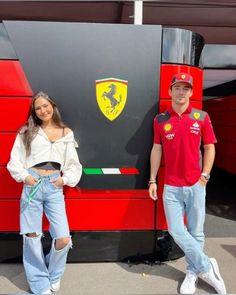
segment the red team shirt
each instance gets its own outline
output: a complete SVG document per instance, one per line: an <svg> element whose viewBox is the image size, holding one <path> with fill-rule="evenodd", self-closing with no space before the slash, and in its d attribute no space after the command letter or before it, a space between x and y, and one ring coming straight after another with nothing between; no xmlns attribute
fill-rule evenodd
<svg viewBox="0 0 236 295"><path fill-rule="evenodd" d="M176 186L190 186L197 182L200 177L202 165L202 159L200 147L202 142L204 144L212 144L216 143L216 139L209 116L206 112L193 108L190 104L186 111L180 116L172 109L166 111L156 116L154 120L154 144L161 144L163 148L165 167L165 184Z"/></svg>

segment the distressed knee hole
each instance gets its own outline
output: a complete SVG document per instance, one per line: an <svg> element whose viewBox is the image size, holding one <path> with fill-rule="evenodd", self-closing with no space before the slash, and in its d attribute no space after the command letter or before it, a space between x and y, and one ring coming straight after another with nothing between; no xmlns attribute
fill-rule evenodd
<svg viewBox="0 0 236 295"><path fill-rule="evenodd" d="M59 238L55 240L55 248L56 250L60 250L64 248L71 242L71 238L69 237L61 237L63 238Z"/></svg>
<svg viewBox="0 0 236 295"><path fill-rule="evenodd" d="M37 237L37 233L35 232L31 233L27 233L26 236L32 238L30 237L34 238L32 237Z"/></svg>

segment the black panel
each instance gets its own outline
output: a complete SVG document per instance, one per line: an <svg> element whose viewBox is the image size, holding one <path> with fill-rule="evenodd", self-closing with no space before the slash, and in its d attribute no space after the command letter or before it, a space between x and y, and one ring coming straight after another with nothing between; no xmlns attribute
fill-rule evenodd
<svg viewBox="0 0 236 295"><path fill-rule="evenodd" d="M11 42L3 24L4 23L0 23L0 59L18 59L14 50L12 46Z"/></svg>
<svg viewBox="0 0 236 295"><path fill-rule="evenodd" d="M162 56L162 63L174 63L185 64L194 66L198 66L201 54L204 44L204 40L202 36L198 34L191 31L177 28L163 28Z"/></svg>
<svg viewBox="0 0 236 295"><path fill-rule="evenodd" d="M203 91L203 96L208 96L223 97L231 95L235 95L236 91L236 80L234 80L212 87L208 88Z"/></svg>
<svg viewBox="0 0 236 295"><path fill-rule="evenodd" d="M212 44L208 44L206 45L205 45L202 53L201 62L203 67L206 68L224 68L228 69L232 68L236 69L236 45L230 45Z"/></svg>
<svg viewBox="0 0 236 295"><path fill-rule="evenodd" d="M84 167L103 167L107 168L136 167L140 172L139 176L131 175L83 175L79 186L89 188L145 188L149 174L149 155L152 144L152 124L153 118L157 111L157 97L159 85L159 73L161 54L161 26L108 25L98 24L61 23L33 22L4 22L28 78L34 91L41 89L47 92L56 99L65 121L72 127L80 143L79 154ZM95 80L103 79L111 77L128 81L128 91L126 104L121 115L111 122L103 115L98 106L96 98Z"/></svg>
<svg viewBox="0 0 236 295"><path fill-rule="evenodd" d="M168 232L164 231L83 231L74 231L72 233L73 247L70 251L68 257L68 262L90 262L113 261L128 261L132 262L137 261L147 261L151 262L158 261L164 261L172 259L176 259L183 256L183 252L179 248L173 241ZM17 233L9 233L0 233L0 262L6 262L4 263L22 261L22 237ZM51 238L47 232L42 240L45 253L47 253L51 246Z"/></svg>
<svg viewBox="0 0 236 295"><path fill-rule="evenodd" d="M154 238L154 231L94 231L92 232L72 232L73 244L74 245L68 259L69 262L78 261L122 261L128 257L132 257L143 254L146 255L153 252Z"/></svg>

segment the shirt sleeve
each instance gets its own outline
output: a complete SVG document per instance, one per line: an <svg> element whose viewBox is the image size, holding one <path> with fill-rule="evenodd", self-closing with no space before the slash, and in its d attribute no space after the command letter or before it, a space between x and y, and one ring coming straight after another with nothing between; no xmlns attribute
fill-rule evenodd
<svg viewBox="0 0 236 295"><path fill-rule="evenodd" d="M21 135L18 133L17 135L11 151L10 160L7 165L7 168L13 178L18 182L24 182L26 177L30 174L28 172L25 167L26 153L24 143L23 143Z"/></svg>
<svg viewBox="0 0 236 295"><path fill-rule="evenodd" d="M79 160L79 158L76 149L77 145L75 141L71 141L73 142L67 142L67 146L66 148L64 165L62 169L63 176L62 177L64 184L69 186L72 187L76 186L80 179L82 174L82 166Z"/></svg>
<svg viewBox="0 0 236 295"><path fill-rule="evenodd" d="M202 128L202 138L203 144L213 144L217 142L211 122L209 115L206 112L206 116L205 116Z"/></svg>
<svg viewBox="0 0 236 295"><path fill-rule="evenodd" d="M154 140L154 144L162 144L161 136L160 133L157 120L155 116L153 123Z"/></svg>

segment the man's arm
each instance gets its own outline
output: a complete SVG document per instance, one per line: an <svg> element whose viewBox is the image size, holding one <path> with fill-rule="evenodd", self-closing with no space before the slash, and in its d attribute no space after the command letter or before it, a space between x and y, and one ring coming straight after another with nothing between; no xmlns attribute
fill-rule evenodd
<svg viewBox="0 0 236 295"><path fill-rule="evenodd" d="M162 145L160 144L154 144L151 151L150 160L150 173L149 192L149 196L154 200L158 199L157 198L157 191L156 178L158 170L160 166L162 154Z"/></svg>
<svg viewBox="0 0 236 295"><path fill-rule="evenodd" d="M210 174L214 161L215 157L215 148L214 144L208 144L203 146L204 150L203 158L203 162L202 173L205 173ZM206 184L207 180L203 177L205 176L201 176L200 179L200 181Z"/></svg>

